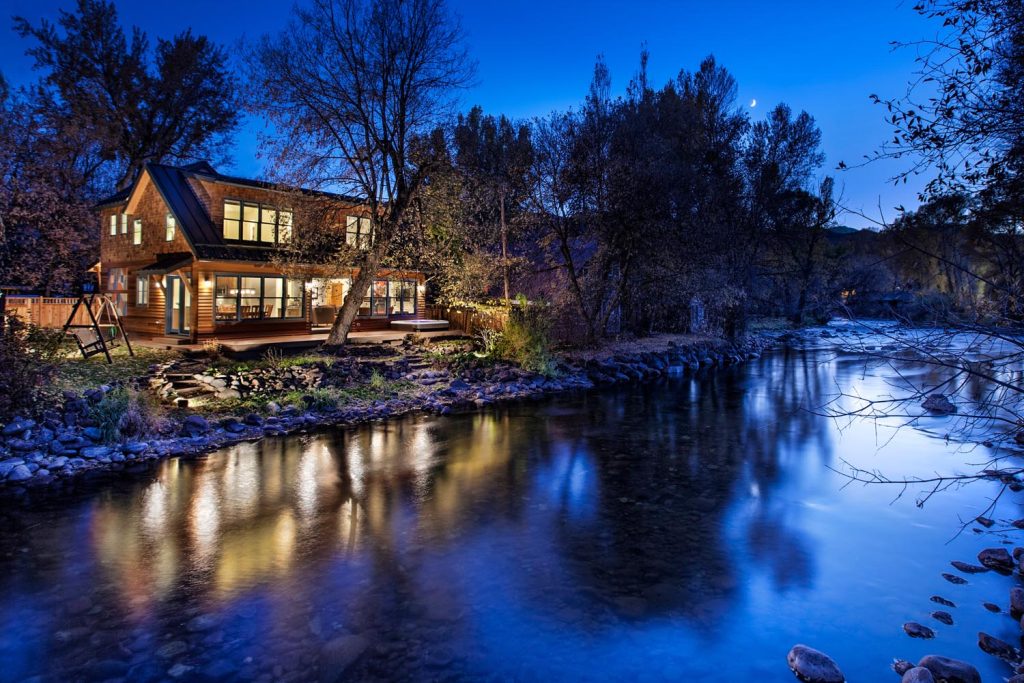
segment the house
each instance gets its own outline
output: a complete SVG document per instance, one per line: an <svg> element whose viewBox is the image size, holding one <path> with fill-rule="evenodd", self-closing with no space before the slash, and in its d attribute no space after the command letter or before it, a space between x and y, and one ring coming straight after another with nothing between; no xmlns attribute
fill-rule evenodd
<svg viewBox="0 0 1024 683"><path fill-rule="evenodd" d="M101 259L97 267L101 291L112 297L130 335L172 342L193 343L208 339L305 335L329 328L357 270L337 271L319 278L317 269L302 277L289 277L273 261L274 252L288 245L292 232L304 229L291 204L297 193L269 183L220 174L205 162L180 167L151 163L146 165L131 187L97 203L101 233ZM381 270L362 304L352 330L386 330L392 321L419 318L423 311L424 275L419 272ZM365 248L370 239L370 222L358 201L338 195L311 193L331 198L338 205L338 220L346 224L346 241L355 248Z"/></svg>

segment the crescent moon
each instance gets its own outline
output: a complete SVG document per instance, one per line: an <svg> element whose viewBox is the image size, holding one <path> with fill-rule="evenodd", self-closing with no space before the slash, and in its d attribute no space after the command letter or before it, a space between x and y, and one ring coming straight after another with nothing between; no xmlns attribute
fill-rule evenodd
<svg viewBox="0 0 1024 683"><path fill-rule="evenodd" d="M749 105L752 109L753 108L757 106L757 102L756 98L751 100Z"/></svg>

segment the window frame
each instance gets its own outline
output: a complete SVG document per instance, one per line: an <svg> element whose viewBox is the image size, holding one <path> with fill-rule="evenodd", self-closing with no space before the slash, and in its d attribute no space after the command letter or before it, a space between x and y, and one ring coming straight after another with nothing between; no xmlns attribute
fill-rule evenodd
<svg viewBox="0 0 1024 683"><path fill-rule="evenodd" d="M355 215L346 215L345 238L346 245L362 250L367 250L372 247L374 239L374 231L371 219L367 216ZM354 224L356 230L351 230Z"/></svg>
<svg viewBox="0 0 1024 683"><path fill-rule="evenodd" d="M419 293L419 282L413 279L403 278L376 278L371 284L367 294L363 299L362 305L368 303L368 314L357 313L357 317L382 319L416 315ZM391 313L392 302L396 301L400 304L408 300L412 301L412 313L405 312ZM411 287L412 295L411 299L407 299L401 295L396 298L391 296L391 289L393 283L398 285L400 293L404 287ZM376 291L376 284L382 282L386 283L384 296L377 296ZM378 305L383 299L383 314L375 313Z"/></svg>
<svg viewBox="0 0 1024 683"><path fill-rule="evenodd" d="M109 236L116 236L118 233L118 215L116 212L110 214L109 219Z"/></svg>
<svg viewBox="0 0 1024 683"><path fill-rule="evenodd" d="M149 307L151 285L149 276L141 275L136 275L136 288L135 307Z"/></svg>
<svg viewBox="0 0 1024 683"><path fill-rule="evenodd" d="M267 275L247 273L216 272L212 274L214 284L212 317L215 325L246 323L258 323L293 322L306 320L307 295L305 279L289 278L284 275ZM255 297L243 297L241 293L241 282L243 278L259 279L259 316L254 318L246 318L241 315L242 306L241 302L243 298L257 298ZM288 282L299 282L299 316L288 316L288 301L297 298L288 295ZM233 278L235 282L234 288L237 294L227 297L222 297L217 295L217 281L222 278ZM234 299L235 314L233 318L219 317L218 312L218 299ZM276 297L265 297L266 287L265 282L267 280L281 280L281 295ZM280 307L281 315L276 317L265 317L264 313L268 301L277 302Z"/></svg>
<svg viewBox="0 0 1024 683"><path fill-rule="evenodd" d="M142 231L143 227L141 218L134 218L132 224L132 229L131 238L133 246L142 245Z"/></svg>
<svg viewBox="0 0 1024 683"><path fill-rule="evenodd" d="M226 242L272 246L280 246L289 242L294 229L294 213L292 209L273 204L230 197L225 197L222 201L222 220L221 235ZM244 237L244 227L246 223L255 223L255 236L252 240ZM227 218L227 208L229 204L238 206L238 218ZM245 211L247 207L256 209L255 221L248 221L245 217ZM263 239L265 225L273 230L273 240ZM229 237L227 229L229 221L235 224L236 237ZM272 222L265 221L264 215L271 212L275 215ZM287 221L282 221L282 214L287 215Z"/></svg>
<svg viewBox="0 0 1024 683"><path fill-rule="evenodd" d="M126 212L120 212L121 219L120 220L121 225L120 234L124 235L128 235L128 230L129 214Z"/></svg>
<svg viewBox="0 0 1024 683"><path fill-rule="evenodd" d="M169 242L173 241L176 235L176 219L173 213L168 212L165 217L165 242Z"/></svg>

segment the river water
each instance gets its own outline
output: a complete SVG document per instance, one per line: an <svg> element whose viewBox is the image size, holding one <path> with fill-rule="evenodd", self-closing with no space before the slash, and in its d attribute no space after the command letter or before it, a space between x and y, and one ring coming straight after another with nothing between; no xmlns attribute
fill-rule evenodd
<svg viewBox="0 0 1024 683"><path fill-rule="evenodd" d="M351 680L558 680L791 681L784 657L798 641L830 653L853 681L897 680L887 667L894 656L915 660L931 652L970 660L990 682L1008 675L1010 668L976 648L979 629L1016 643L1020 627L1006 614L989 613L982 602L1005 604L1012 579L991 573L966 576L968 584L954 585L942 577L953 558L975 563L976 553L1024 532L956 534L962 522L980 513L999 489L986 481L946 492L917 507L920 486L894 501L899 488L847 484L843 462L892 474L968 471L991 454L944 440L949 418L929 418L914 428L864 421L836 421L809 411L840 390L870 396L892 393L894 377L926 370L872 363L853 353L787 349L731 369L656 384L567 395L456 416L414 416L348 430L239 445L194 461L168 460L142 473L0 504L0 680L331 680L343 672ZM953 627L930 619L935 594L956 602ZM911 640L900 627L912 619L936 629L934 641ZM1004 522L1024 515L1006 496L994 515Z"/></svg>

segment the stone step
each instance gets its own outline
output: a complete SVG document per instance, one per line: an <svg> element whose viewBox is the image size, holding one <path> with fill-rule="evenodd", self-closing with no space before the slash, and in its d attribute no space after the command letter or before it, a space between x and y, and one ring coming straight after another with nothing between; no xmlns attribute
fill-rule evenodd
<svg viewBox="0 0 1024 683"><path fill-rule="evenodd" d="M174 393L179 397L184 398L213 393L205 387L197 386L192 386L190 387L185 387L180 389L176 388Z"/></svg>

